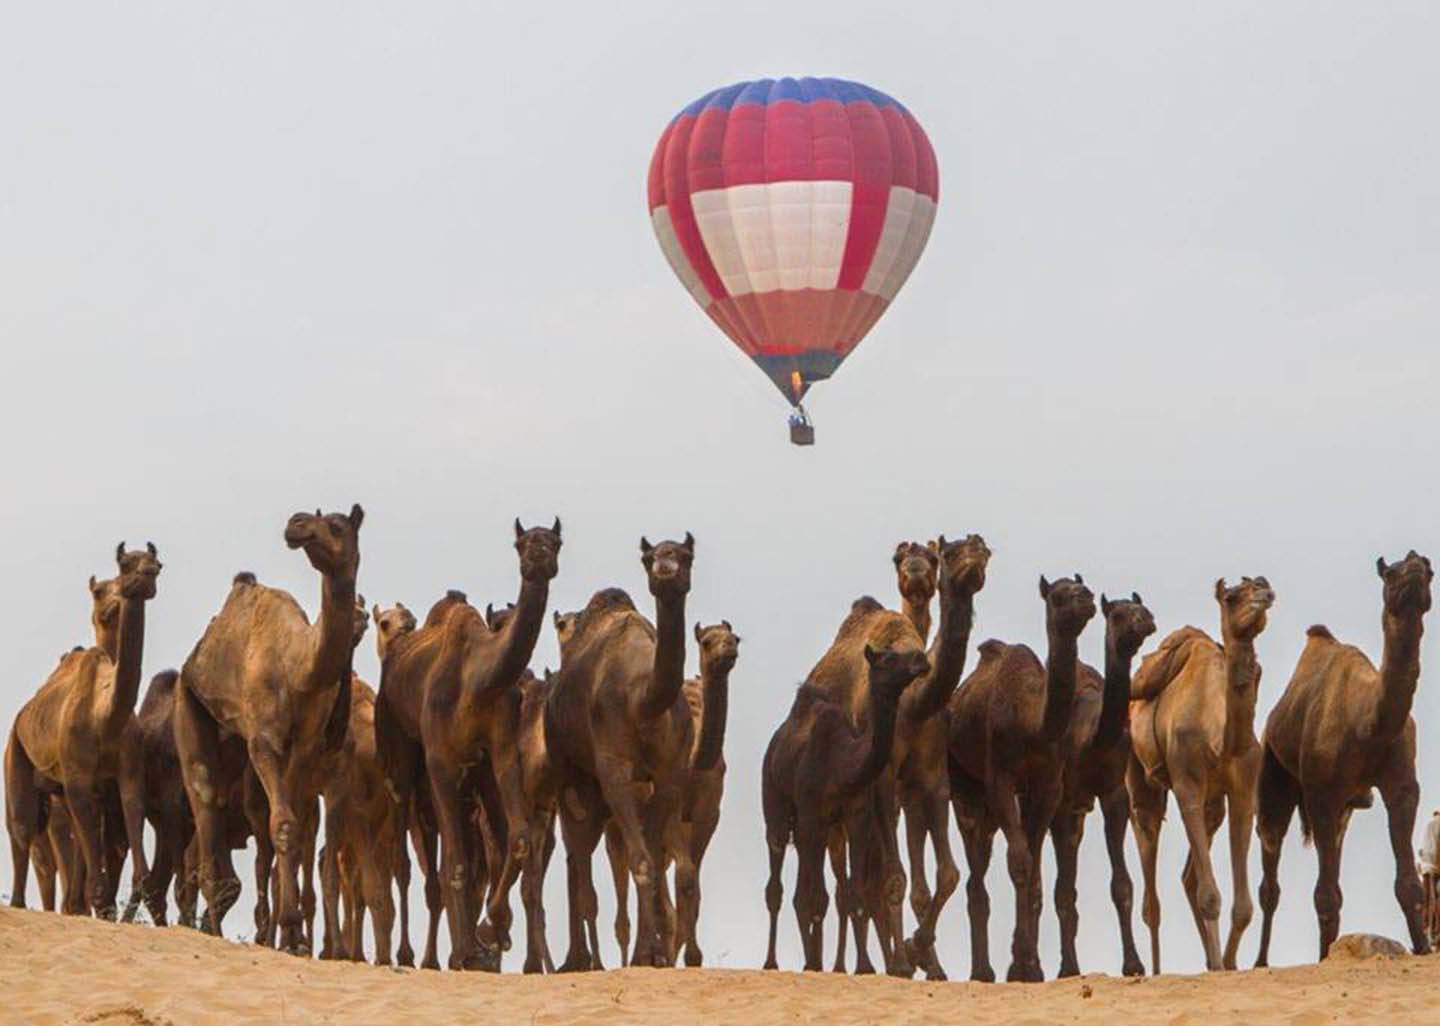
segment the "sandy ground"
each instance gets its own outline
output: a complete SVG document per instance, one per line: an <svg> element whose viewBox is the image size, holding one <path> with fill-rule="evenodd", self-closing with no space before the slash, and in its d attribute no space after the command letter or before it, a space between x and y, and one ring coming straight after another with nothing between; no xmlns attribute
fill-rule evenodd
<svg viewBox="0 0 1440 1026"><path fill-rule="evenodd" d="M1440 957L1339 962L1298 968L1131 981L1098 976L1031 986L909 982L886 979L721 970L629 970L561 977L437 973L307 961L182 930L119 925L0 908L0 1022L35 1024L93 1023L108 1026L174 1026L243 1023L375 1023L434 1026L456 1023L723 1023L769 1026L800 1022L882 1023L1139 1024L1281 1023L1296 1026L1338 1022L1440 1023Z"/></svg>

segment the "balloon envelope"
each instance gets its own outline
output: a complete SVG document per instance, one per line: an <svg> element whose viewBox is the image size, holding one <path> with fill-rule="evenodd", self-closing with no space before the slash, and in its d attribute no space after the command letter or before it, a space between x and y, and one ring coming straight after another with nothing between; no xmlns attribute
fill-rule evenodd
<svg viewBox="0 0 1440 1026"><path fill-rule="evenodd" d="M938 202L938 169L931 143L911 113L889 96L859 83L830 78L780 78L738 83L706 94L682 110L665 129L655 150L649 170L648 199L652 223L665 256L685 287L722 331L765 372L787 398L797 404L814 381L828 378L877 321L913 269L928 238Z"/></svg>

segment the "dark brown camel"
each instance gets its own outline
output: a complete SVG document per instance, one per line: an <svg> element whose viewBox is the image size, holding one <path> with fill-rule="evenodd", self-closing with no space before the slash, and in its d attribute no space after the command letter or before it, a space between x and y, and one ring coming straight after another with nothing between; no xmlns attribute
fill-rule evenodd
<svg viewBox="0 0 1440 1026"><path fill-rule="evenodd" d="M289 593L239 578L182 668L175 705L176 744L197 833L200 879L216 932L225 909L233 903L234 874L225 833L225 809L219 801L233 793L238 769L222 747L222 734L245 754L264 791L269 810L267 835L277 854L280 945L287 951L307 954L299 889L300 865L306 842L306 820L319 794L328 753L340 746L349 717L349 698L362 509L356 504L348 514L297 513L289 519L283 535L289 548L302 549L323 580L319 620L314 625Z"/></svg>
<svg viewBox="0 0 1440 1026"><path fill-rule="evenodd" d="M1411 849L1419 791L1415 770L1416 726L1411 711L1419 676L1423 618L1430 608L1433 573L1429 560L1411 550L1404 559L1387 565L1382 556L1376 563L1383 586L1383 652L1378 671L1360 649L1340 643L1324 626L1313 626L1293 677L1267 721L1258 789L1258 829L1263 851L1263 877L1260 889L1263 923L1257 966L1267 965L1273 918L1279 897L1278 867L1282 843L1294 811L1299 808L1302 830L1314 841L1319 859L1319 875L1314 894L1323 961L1339 931L1341 901L1339 879L1341 848L1352 810L1371 805L1371 789L1378 787L1386 808L1396 867L1394 891L1409 928L1415 953L1426 954L1430 948L1425 928L1423 893Z"/></svg>
<svg viewBox="0 0 1440 1026"><path fill-rule="evenodd" d="M641 965L665 965L665 952L660 921L659 878L665 865L664 831L683 793L692 742L691 712L683 694L686 632L685 603L690 589L695 540L688 532L683 542L665 541L655 546L641 538L642 563L657 607L653 626L620 589L606 589L591 598L565 648L545 716L545 741L560 777L563 795L558 807L566 846L570 905L570 948L560 970L586 970L595 966L594 939L586 936L586 924L595 922L592 858L603 832L606 809L622 829L639 903L633 961Z"/></svg>
<svg viewBox="0 0 1440 1026"><path fill-rule="evenodd" d="M519 555L522 583L515 609L500 632L492 631L478 611L462 600L451 604L436 621L410 635L384 660L376 723L382 764L407 816L419 771L414 761L420 757L440 830L442 890L452 945L451 968L498 968L500 951L509 948L509 922L501 908L492 906L484 944L477 944L476 927L482 891L474 878L480 845L475 790L491 804L485 814L493 829L504 825L492 770L478 761L501 718L503 694L522 679L545 618L550 582L557 573L562 530L558 518L552 528L525 528L515 521L515 546ZM519 831L510 846L524 844Z"/></svg>
<svg viewBox="0 0 1440 1026"><path fill-rule="evenodd" d="M5 754L6 803L14 872L11 904L23 908L31 845L42 828L48 793L62 790L84 863L87 894L93 912L103 918L114 918L118 863L107 855L104 837L106 790L117 789L132 862L132 898L125 917L130 919L143 893L148 870L143 845L142 767L132 719L140 685L145 625L145 604L154 597L161 566L154 546L127 552L122 542L117 548L120 598L119 626L114 659L101 647L71 653L17 715Z"/></svg>
<svg viewBox="0 0 1440 1026"><path fill-rule="evenodd" d="M1062 802L1049 830L1056 855L1055 901L1061 936L1060 978L1080 973L1076 945L1078 918L1076 883L1079 851L1086 815L1098 800L1103 818L1105 839L1111 866L1111 895L1118 917L1122 949L1122 972L1129 977L1143 975L1144 969L1135 944L1132 925L1133 885L1125 862L1125 839L1130 813L1125 777L1131 754L1128 717L1132 661L1145 639L1155 632L1154 618L1136 592L1130 598L1111 601L1101 596L1101 612L1106 624L1104 677L1082 661L1068 736Z"/></svg>
<svg viewBox="0 0 1440 1026"><path fill-rule="evenodd" d="M683 693L690 708L694 741L680 805L665 831L666 872L672 862L675 866L675 899L672 905L661 874L661 901L669 923L662 924L668 961L672 964L683 955L687 967L703 966L703 952L698 943L698 922L700 903L700 869L718 824L726 767L722 749L728 710L729 677L737 659L740 640L727 620L710 626L696 625L694 635L700 651L700 677L686 680ZM613 820L606 827L606 841L615 880L616 900L615 935L622 954L622 965L627 964L631 925L628 912L628 856L621 833Z"/></svg>
<svg viewBox="0 0 1440 1026"><path fill-rule="evenodd" d="M1262 753L1254 732L1254 717L1261 672L1253 643L1265 627L1275 595L1265 577L1246 578L1233 587L1218 579L1214 594L1220 609L1223 646L1195 627L1184 627L1167 636L1156 651L1145 657L1132 682L1131 731L1133 756L1127 777L1135 836L1141 857L1145 888L1142 915L1151 933L1153 972L1159 974L1159 904L1156 879L1159 834L1170 789L1174 791L1191 848L1181 877L1206 955L1207 969L1235 968L1239 941L1254 914L1248 887L1248 853L1255 816L1256 789ZM1228 811L1234 897L1230 932L1222 955L1219 939L1220 896L1209 855L1212 837L1226 817Z"/></svg>
<svg viewBox="0 0 1440 1026"><path fill-rule="evenodd" d="M1016 893L1016 918L1008 980L1032 982L1044 979L1038 955L1038 929L1042 900L1040 862L1042 841L1059 808L1063 789L1065 737L1070 725L1077 684L1077 639L1096 611L1093 595L1078 574L1051 583L1041 576L1039 591L1045 604L1048 650L1045 665L1026 645L1011 645L993 639L980 645L981 662L950 699L950 766L953 799L971 874L967 883L972 948L972 980L994 981L988 949L989 898L984 883L997 827L1005 834L1009 874Z"/></svg>
<svg viewBox="0 0 1440 1026"><path fill-rule="evenodd" d="M866 643L861 652L868 668L864 729L852 727L850 711L830 701L820 689L808 682L800 687L790 713L770 741L762 768L762 800L771 867L765 895L770 921L766 969L777 969L776 948L779 915L783 897L782 870L786 848L793 842L799 862L794 905L808 972L823 969L823 924L828 902L823 873L827 840L833 830L856 822L851 809L856 802L872 804L873 785L890 761L901 698L907 687L931 668L927 656L903 640L900 648L876 650Z"/></svg>

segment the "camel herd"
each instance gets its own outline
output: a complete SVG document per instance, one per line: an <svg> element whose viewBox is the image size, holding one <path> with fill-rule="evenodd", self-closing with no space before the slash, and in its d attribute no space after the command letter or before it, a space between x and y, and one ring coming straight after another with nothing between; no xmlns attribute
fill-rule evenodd
<svg viewBox="0 0 1440 1026"><path fill-rule="evenodd" d="M447 920L451 969L496 969L512 942L511 890L520 883L527 972L601 969L592 857L603 839L617 896L616 936L625 965L699 965L700 873L720 816L729 682L741 642L729 622L687 625L695 539L640 544L654 621L617 587L598 590L581 611L549 612L549 585L558 574L562 527L513 527L521 581L515 603L482 611L450 590L420 619L402 604L368 608L357 590L363 510L295 514L283 534L321 576L321 612L313 624L293 597L241 572L180 670L157 673L140 702L146 612L163 569L155 546L116 552L117 576L89 582L94 645L70 650L16 717L5 752L6 813L14 871L11 905L23 907L32 866L44 907L131 921L142 902L155 925L168 923L171 885L179 922L217 933L242 892L231 854L255 841L256 942L300 954L315 948L316 867L325 929L319 957L362 960L367 916L376 964L414 965L407 900L413 858L419 864L429 919L421 966L438 969L438 924ZM776 968L784 857L792 845L799 856L793 903L807 970L822 970L829 864L838 928L834 967L871 972L871 926L887 973L946 978L935 950L942 912L962 880L950 843L952 810L964 845L972 979L992 981L985 876L999 831L1017 908L1007 979L1041 980L1042 844L1054 844L1062 976L1078 974L1077 858L1088 811L1099 804L1126 975L1145 972L1133 934L1125 832L1133 827L1141 858L1152 971L1160 972L1157 838L1172 791L1190 847L1181 879L1210 969L1231 968L1253 912L1246 869L1252 830L1262 841L1260 965L1268 960L1282 840L1296 811L1320 858L1315 900L1322 958L1339 931L1339 853L1351 813L1382 796L1395 856L1395 891L1417 952L1429 950L1411 844L1418 799L1412 707L1433 570L1422 555L1379 564L1385 641L1380 667L1318 625L1259 739L1254 731L1261 670L1255 648L1275 594L1263 576L1215 584L1221 640L1191 626L1173 631L1131 671L1156 622L1139 595L1098 602L1079 574L1040 583L1046 651L988 639L965 676L975 608L992 554L982 537L896 547L897 610L862 597L805 680L763 757L762 802L769 859L767 968ZM557 967L548 948L542 887L559 829L565 851L569 949ZM1210 843L1227 816L1235 893L1224 947ZM382 670L378 692L354 674L352 655L373 622ZM560 641L560 669L537 679L528 666L547 618ZM1077 642L1098 611L1104 628L1104 669L1080 661ZM116 909L126 857L132 886L124 910ZM701 672L686 679L687 648L693 640ZM905 933L906 883L914 931Z"/></svg>

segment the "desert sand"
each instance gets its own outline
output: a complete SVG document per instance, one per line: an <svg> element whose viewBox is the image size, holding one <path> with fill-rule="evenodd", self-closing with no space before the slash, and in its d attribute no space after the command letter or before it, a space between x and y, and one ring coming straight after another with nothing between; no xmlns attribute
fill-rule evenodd
<svg viewBox="0 0 1440 1026"><path fill-rule="evenodd" d="M770 1026L800 1022L853 1023L1169 1024L1274 1023L1290 1026L1359 1021L1415 1023L1440 1022L1440 957L1352 960L1296 968L1131 980L1094 976L1035 985L986 985L725 970L630 970L557 977L441 973L308 961L183 930L121 925L0 908L0 1022L44 1026L78 1023L112 1026L214 1026L231 1023L443 1024L456 1023L665 1023L669 1026L723 1023Z"/></svg>

